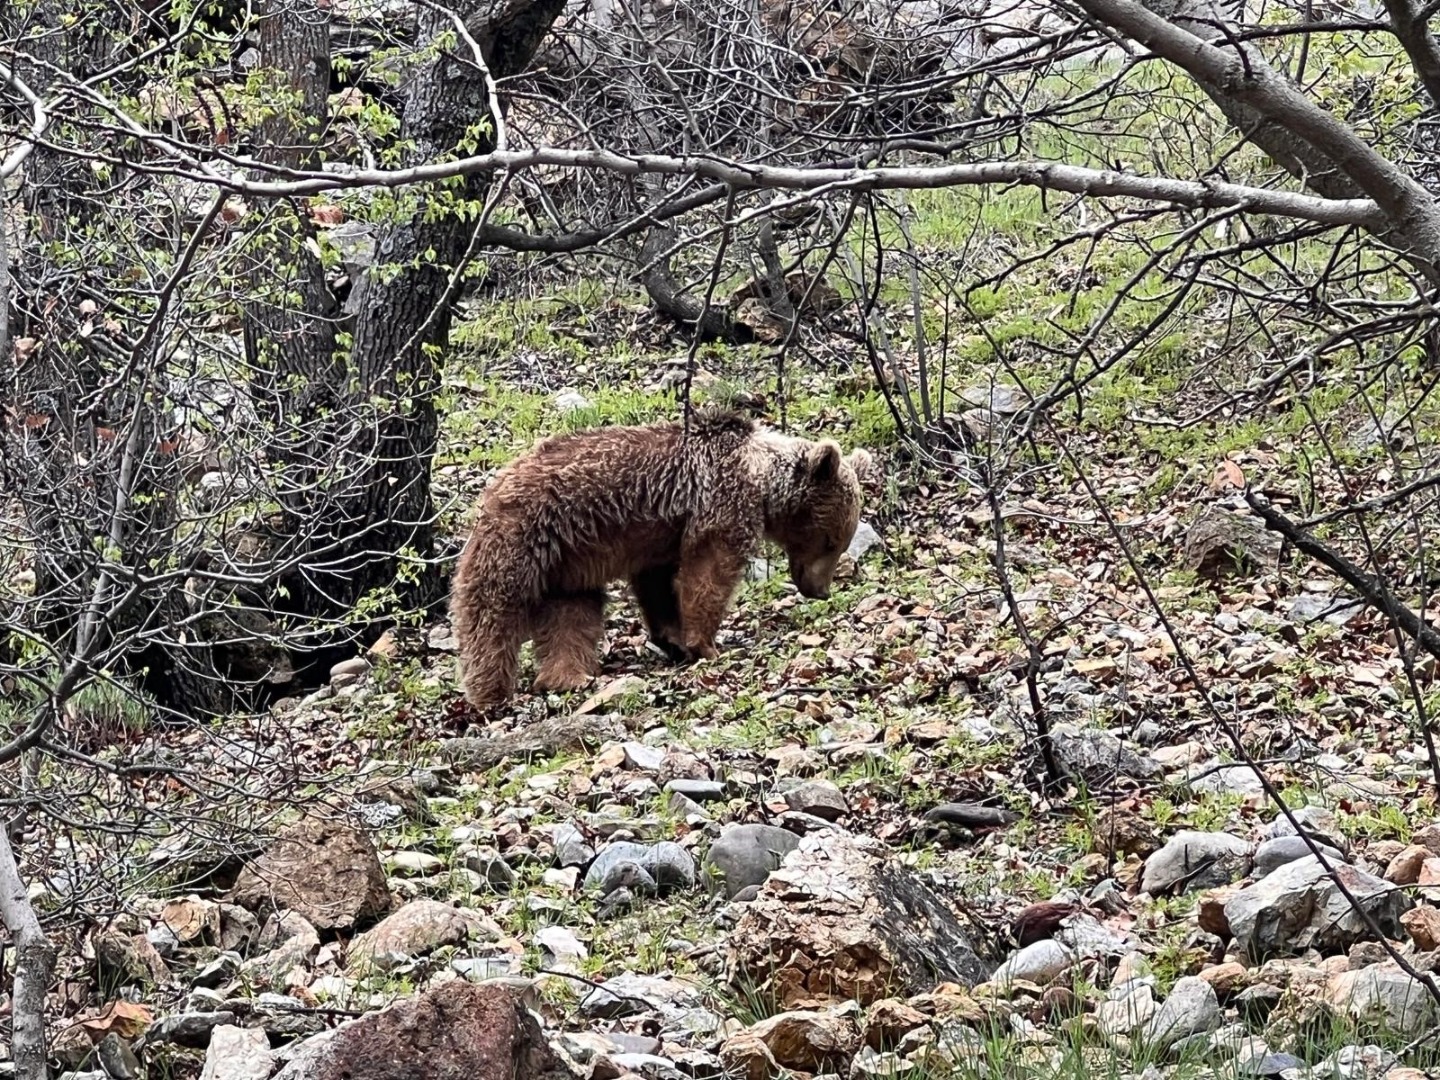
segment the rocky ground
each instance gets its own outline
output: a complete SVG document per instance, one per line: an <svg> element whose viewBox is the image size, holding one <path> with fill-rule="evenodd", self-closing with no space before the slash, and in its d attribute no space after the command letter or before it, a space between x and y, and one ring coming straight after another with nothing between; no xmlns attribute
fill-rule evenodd
<svg viewBox="0 0 1440 1080"><path fill-rule="evenodd" d="M1440 961L1440 814L1398 658L1373 619L1313 564L1285 557L1236 510L1233 472L1267 475L1273 446L1184 465L1178 482L1156 486L1158 466L1094 442L1093 474L1041 469L991 503L956 458L916 464L881 446L887 473L831 601L804 602L761 561L722 634L720 660L674 670L649 653L633 607L614 607L602 679L570 699L521 696L507 716L482 722L458 701L449 628L436 624L386 635L368 656L339 665L323 691L207 733L141 732L123 750L134 760L182 758L193 772L264 779L289 793L246 820L247 844L187 816L186 789L136 781L129 797L170 808L171 836L128 838L114 913L61 909L82 871L56 868L109 841L33 834L22 842L37 904L67 937L53 1058L72 1077L326 1080L353 1077L577 1078L1143 1076L1417 1077L1436 1061L1437 996L1429 982ZM806 427L854 442L859 405L811 408ZM542 426L585 400L581 390L530 389ZM966 422L973 431L1003 426L1006 400L981 392ZM444 465L441 481L462 494L484 480L472 457ZM1048 783L1034 720L1042 704L1063 783ZM500 458L530 437L515 424L492 431ZM997 573L996 510L1006 536Z"/></svg>

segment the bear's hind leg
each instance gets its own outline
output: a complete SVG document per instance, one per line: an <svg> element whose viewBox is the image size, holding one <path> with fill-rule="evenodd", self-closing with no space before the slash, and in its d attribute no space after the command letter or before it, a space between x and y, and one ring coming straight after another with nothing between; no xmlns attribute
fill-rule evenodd
<svg viewBox="0 0 1440 1080"><path fill-rule="evenodd" d="M680 662L688 659L689 655L682 642L679 600L676 590L675 579L678 567L674 564L666 564L639 571L631 577L630 584L640 608L652 642L662 650L671 661Z"/></svg>
<svg viewBox="0 0 1440 1080"><path fill-rule="evenodd" d="M534 617L533 636L537 665L534 687L537 692L573 690L583 685L599 672L598 647L603 637L605 594L602 589L547 597Z"/></svg>

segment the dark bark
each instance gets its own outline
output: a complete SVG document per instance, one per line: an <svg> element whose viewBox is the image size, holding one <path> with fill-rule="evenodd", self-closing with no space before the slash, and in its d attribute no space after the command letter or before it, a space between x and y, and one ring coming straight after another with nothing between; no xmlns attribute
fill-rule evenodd
<svg viewBox="0 0 1440 1080"><path fill-rule="evenodd" d="M664 254L674 242L674 231L666 226L657 225L651 228L641 251L641 262L647 267L640 276L640 281L656 307L661 313L693 330L700 339L742 344L754 340L751 329L732 318L725 308L714 304L706 305L704 301L685 291L675 277L669 256Z"/></svg>
<svg viewBox="0 0 1440 1080"><path fill-rule="evenodd" d="M287 533L312 554L286 583L287 608L295 614L351 623L356 605L374 592L393 593L401 607L432 607L444 597L444 582L433 556L435 510L429 477L439 429L435 403L461 270L477 247L474 215L434 211L437 200L460 199L478 207L492 184L490 174L424 194L376 239L376 266L356 282L349 306L356 312L348 357L336 357L336 301L326 286L321 266L302 241L306 223L293 215L270 243L285 253L281 287L267 290L272 297L300 296L299 308L259 301L247 309L247 348L256 373L256 397L274 432L271 454L284 465L280 491ZM485 79L463 38L455 48L415 68L403 88L402 133L413 164L452 154L491 108ZM329 79L326 51L329 34L314 0L271 0L261 27L264 66L288 73L305 104L294 115L320 118ZM495 79L521 71L563 5L558 0L537 3L471 4L459 8ZM303 168L312 150L305 131L287 129L282 119L265 131L264 155L279 163ZM416 41L429 42L454 27L446 14L418 8ZM277 272L269 257L257 259L256 280ZM321 640L337 648L347 636L343 629ZM479 153L494 149L493 133L480 140ZM372 623L355 628L363 638L379 631ZM327 650L312 659L321 667L333 657Z"/></svg>

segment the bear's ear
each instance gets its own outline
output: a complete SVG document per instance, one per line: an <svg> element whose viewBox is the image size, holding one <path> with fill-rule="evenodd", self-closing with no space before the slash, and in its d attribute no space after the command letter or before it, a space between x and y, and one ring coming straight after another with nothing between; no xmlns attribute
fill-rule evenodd
<svg viewBox="0 0 1440 1080"><path fill-rule="evenodd" d="M812 446L808 456L810 482L817 484L826 484L832 482L838 474L842 458L839 446L834 441L826 440Z"/></svg>
<svg viewBox="0 0 1440 1080"><path fill-rule="evenodd" d="M873 474L876 470L874 459L868 451L862 448L856 448L844 459L856 475L857 479L863 483L871 479Z"/></svg>

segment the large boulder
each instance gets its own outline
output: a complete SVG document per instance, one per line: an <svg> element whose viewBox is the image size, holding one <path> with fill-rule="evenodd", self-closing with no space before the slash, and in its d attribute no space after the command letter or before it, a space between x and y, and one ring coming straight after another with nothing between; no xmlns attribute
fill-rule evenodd
<svg viewBox="0 0 1440 1080"><path fill-rule="evenodd" d="M447 945L462 945L475 936L494 941L500 936L498 928L479 912L454 907L437 900L421 898L410 902L355 939L348 950L347 964L352 974L388 970Z"/></svg>
<svg viewBox="0 0 1440 1080"><path fill-rule="evenodd" d="M1235 893L1224 904L1224 917L1238 945L1256 961L1275 956L1297 955L1313 947L1323 952L1338 952L1374 936L1365 921L1313 855L1280 867L1254 884ZM1405 936L1399 917L1414 904L1402 891L1394 888L1390 883L1345 864L1333 865L1336 876L1370 915L1388 938L1399 940Z"/></svg>
<svg viewBox="0 0 1440 1080"><path fill-rule="evenodd" d="M514 988L500 983L473 984L458 978L314 1037L301 1046L272 1080L413 1080L418 1076L430 1080L576 1080L552 1050L535 1018L524 1006Z"/></svg>
<svg viewBox="0 0 1440 1080"><path fill-rule="evenodd" d="M308 816L279 835L264 853L243 868L232 891L233 902L253 910L288 909L301 913L317 930L347 930L383 915L391 905L385 878L375 847L364 834L341 823Z"/></svg>
<svg viewBox="0 0 1440 1080"><path fill-rule="evenodd" d="M879 841L828 831L808 835L768 878L755 899L746 905L730 937L727 962L730 979L764 987L780 1009L792 1009L805 1002L855 1000L864 1006L884 998L925 992L946 981L972 987L986 978L992 968L978 956L956 912L913 871L897 864Z"/></svg>

